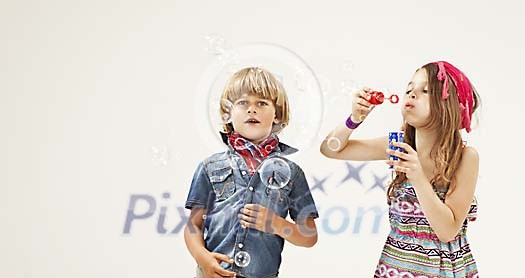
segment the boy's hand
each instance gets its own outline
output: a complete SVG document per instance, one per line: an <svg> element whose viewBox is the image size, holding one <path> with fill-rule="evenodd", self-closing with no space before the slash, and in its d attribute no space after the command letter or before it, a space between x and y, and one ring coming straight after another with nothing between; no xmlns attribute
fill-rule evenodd
<svg viewBox="0 0 525 278"><path fill-rule="evenodd" d="M223 254L211 252L207 252L207 254L200 260L199 264L202 268L205 278L235 277L236 273L231 271L226 270L220 266L220 262L233 263L233 259Z"/></svg>
<svg viewBox="0 0 525 278"><path fill-rule="evenodd" d="M246 204L239 215L241 226L244 228L250 228L258 230L267 233L276 234L282 222L283 218L276 214L271 210L261 205L257 204Z"/></svg>

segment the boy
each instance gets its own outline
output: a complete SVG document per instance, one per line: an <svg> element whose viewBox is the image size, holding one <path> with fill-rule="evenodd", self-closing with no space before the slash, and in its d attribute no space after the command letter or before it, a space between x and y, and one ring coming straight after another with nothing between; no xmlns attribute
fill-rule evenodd
<svg viewBox="0 0 525 278"><path fill-rule="evenodd" d="M319 216L303 172L298 165L283 157L298 150L279 142L277 135L289 122L289 108L286 93L281 85L272 74L262 68L245 68L234 74L228 83L222 95L220 109L224 123L224 131L221 135L229 150L211 156L200 163L194 175L185 207L192 210L185 231L185 240L188 249L198 264L197 277L277 277L281 260L281 254L285 240L295 245L307 247L311 247L317 242L317 232L314 220ZM294 223L285 219L289 213ZM262 168L270 169L270 177L264 176L269 173Z"/></svg>

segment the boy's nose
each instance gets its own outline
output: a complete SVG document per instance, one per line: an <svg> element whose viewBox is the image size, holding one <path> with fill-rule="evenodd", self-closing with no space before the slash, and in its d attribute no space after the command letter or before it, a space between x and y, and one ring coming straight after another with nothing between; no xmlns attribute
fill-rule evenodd
<svg viewBox="0 0 525 278"><path fill-rule="evenodd" d="M249 106L248 109L248 113L256 113L256 110L254 106Z"/></svg>

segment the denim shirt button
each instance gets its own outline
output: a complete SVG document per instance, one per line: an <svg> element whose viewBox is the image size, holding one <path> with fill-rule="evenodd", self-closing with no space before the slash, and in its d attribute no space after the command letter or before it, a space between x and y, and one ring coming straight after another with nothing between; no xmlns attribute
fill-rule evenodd
<svg viewBox="0 0 525 278"><path fill-rule="evenodd" d="M239 243L238 246L241 250L242 249L244 245L242 244L244 243Z"/></svg>
<svg viewBox="0 0 525 278"><path fill-rule="evenodd" d="M251 185L249 188L250 191L253 191L254 189Z"/></svg>
<svg viewBox="0 0 525 278"><path fill-rule="evenodd" d="M241 173L243 174L241 175L246 175L247 173L247 172L243 170Z"/></svg>

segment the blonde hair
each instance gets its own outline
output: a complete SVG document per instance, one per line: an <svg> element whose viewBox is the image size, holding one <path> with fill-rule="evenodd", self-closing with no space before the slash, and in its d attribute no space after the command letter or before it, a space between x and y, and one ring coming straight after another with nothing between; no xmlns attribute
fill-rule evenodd
<svg viewBox="0 0 525 278"><path fill-rule="evenodd" d="M288 125L289 121L289 102L285 90L277 79L267 70L257 67L248 67L236 72L228 81L222 94L220 104L220 114L224 120L226 115L231 115L231 110L234 102L245 94L252 94L267 100L271 100L274 105L276 112L276 116L280 122L273 125L272 132L278 134L282 129ZM231 121L223 124L223 131L229 133L234 130Z"/></svg>
<svg viewBox="0 0 525 278"><path fill-rule="evenodd" d="M440 187L449 187L448 193L452 192L455 188L456 184L454 180L454 176L458 168L462 158L463 149L465 145L462 139L461 132L461 111L455 84L448 75L449 80L448 99L442 100L442 94L443 82L437 79L437 74L439 70L436 64L430 63L417 70L425 70L427 74L428 90L430 102L430 115L425 127L434 129L439 131L436 141L430 152L430 158L434 160L436 171L430 182L433 185ZM396 172L396 176L387 189L388 204L395 195L394 190L407 180L406 174L400 172ZM415 127L405 122L402 127L404 134L404 141L417 151L415 139ZM472 85L474 102L473 105L473 112L480 106L480 97Z"/></svg>

